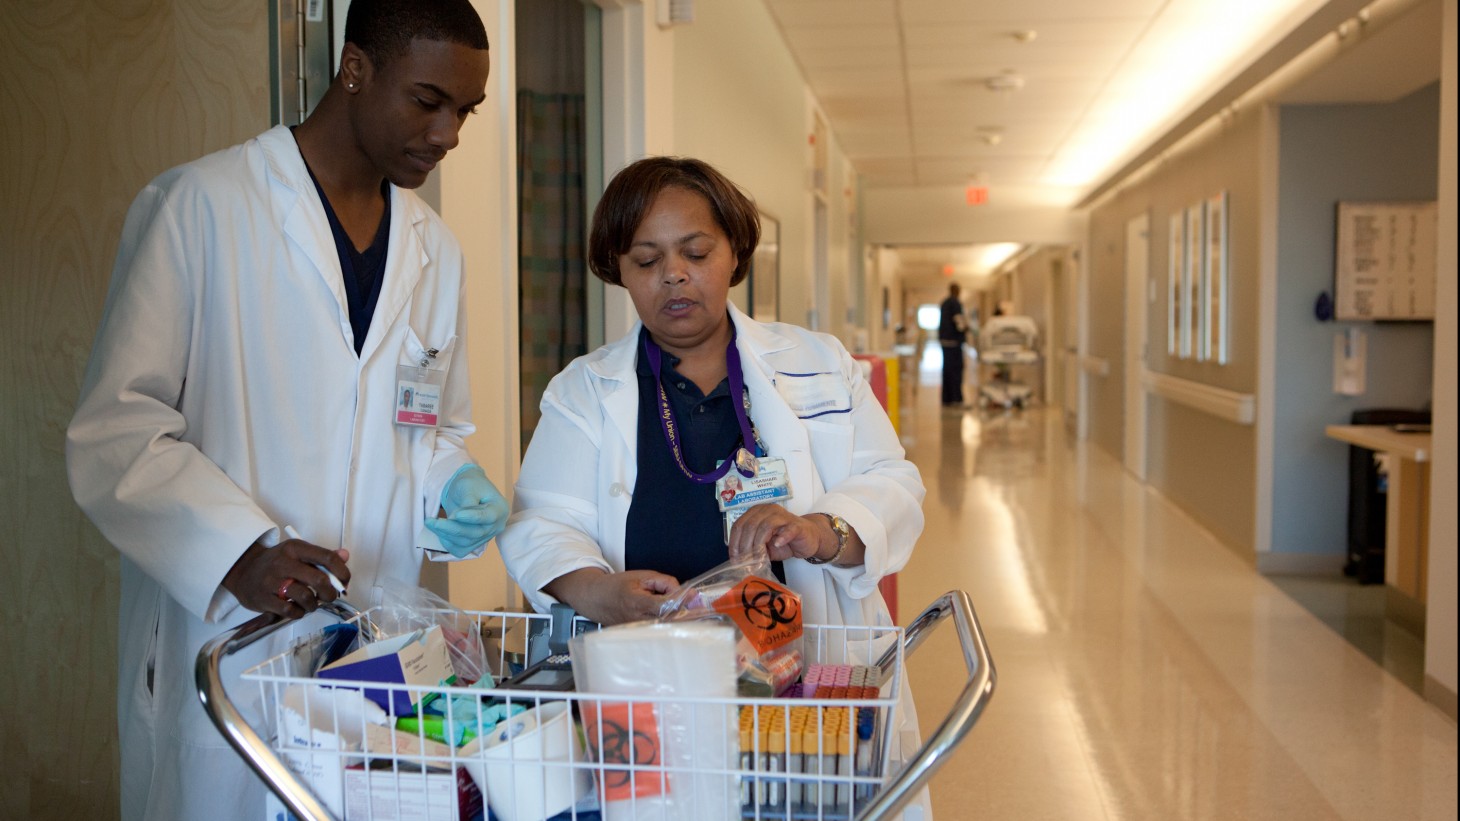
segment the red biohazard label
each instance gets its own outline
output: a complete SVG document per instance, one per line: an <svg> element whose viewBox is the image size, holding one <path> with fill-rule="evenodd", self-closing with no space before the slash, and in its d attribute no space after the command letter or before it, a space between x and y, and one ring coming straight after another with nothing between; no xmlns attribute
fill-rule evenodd
<svg viewBox="0 0 1460 821"><path fill-rule="evenodd" d="M714 609L729 616L737 625L758 653L764 654L802 636L802 617L800 596L793 591L771 580L750 575L713 603Z"/></svg>
<svg viewBox="0 0 1460 821"><path fill-rule="evenodd" d="M602 767L600 773L600 785L604 801L615 801L669 794L667 775L662 769L661 740L653 705L645 703L612 702L604 703L585 701L579 704L589 744Z"/></svg>

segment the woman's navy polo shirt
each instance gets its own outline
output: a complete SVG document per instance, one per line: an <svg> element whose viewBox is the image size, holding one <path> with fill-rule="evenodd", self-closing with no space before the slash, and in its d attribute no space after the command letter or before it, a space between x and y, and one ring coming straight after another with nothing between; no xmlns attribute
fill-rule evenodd
<svg viewBox="0 0 1460 821"><path fill-rule="evenodd" d="M625 570L653 570L671 575L683 583L728 560L723 515L717 505L714 483L696 484L679 469L657 416L658 400L653 373L643 353L643 340L648 331L642 328L636 370L639 394L637 476L625 529ZM708 473L722 460L730 458L743 443L729 391L728 379L724 379L706 396L693 381L677 373L678 359L665 351L661 369L662 384L682 433L685 463L696 473ZM772 565L777 578L784 578L779 561Z"/></svg>

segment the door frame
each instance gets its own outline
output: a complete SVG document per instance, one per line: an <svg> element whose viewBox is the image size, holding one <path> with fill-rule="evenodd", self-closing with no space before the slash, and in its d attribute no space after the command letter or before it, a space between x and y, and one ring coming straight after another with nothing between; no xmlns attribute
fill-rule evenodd
<svg viewBox="0 0 1460 821"><path fill-rule="evenodd" d="M1124 465L1138 480L1145 481L1147 472L1147 400L1144 382L1148 349L1147 316L1150 246L1150 213L1143 213L1126 223L1124 258L1125 267L1124 366Z"/></svg>

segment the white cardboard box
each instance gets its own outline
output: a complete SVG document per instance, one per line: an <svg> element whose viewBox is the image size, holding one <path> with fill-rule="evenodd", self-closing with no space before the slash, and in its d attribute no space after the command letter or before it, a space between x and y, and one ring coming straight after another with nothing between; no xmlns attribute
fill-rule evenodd
<svg viewBox="0 0 1460 821"><path fill-rule="evenodd" d="M369 770L356 766L344 770L345 818L378 821L469 821L483 817L483 798L469 775L459 768L449 772L440 770L415 771L382 769Z"/></svg>

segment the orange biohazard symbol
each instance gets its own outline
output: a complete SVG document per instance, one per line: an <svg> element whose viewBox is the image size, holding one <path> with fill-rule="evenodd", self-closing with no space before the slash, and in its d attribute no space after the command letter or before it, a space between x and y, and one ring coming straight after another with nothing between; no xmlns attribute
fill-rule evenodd
<svg viewBox="0 0 1460 821"><path fill-rule="evenodd" d="M729 616L737 625L758 652L764 654L802 636L802 617L800 596L793 591L773 581L750 575L714 602L714 609Z"/></svg>
<svg viewBox="0 0 1460 821"><path fill-rule="evenodd" d="M622 702L595 704L584 701L580 706L590 746L601 764L600 783L604 799L610 801L661 795L668 793L665 773L656 769L661 766L660 738L654 708L651 704Z"/></svg>

